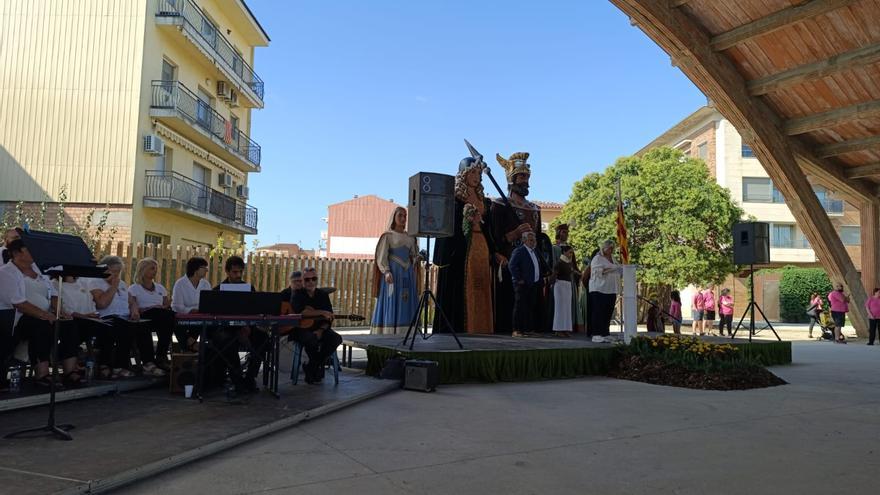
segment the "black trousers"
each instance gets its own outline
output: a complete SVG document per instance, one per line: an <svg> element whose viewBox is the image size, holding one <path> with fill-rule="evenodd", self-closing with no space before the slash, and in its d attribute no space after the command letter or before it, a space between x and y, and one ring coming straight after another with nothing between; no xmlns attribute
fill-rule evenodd
<svg viewBox="0 0 880 495"><path fill-rule="evenodd" d="M588 330L588 336L606 336L610 335L610 322L613 315L617 294L608 294L594 291L589 293L590 323Z"/></svg>
<svg viewBox="0 0 880 495"><path fill-rule="evenodd" d="M96 328L97 334L97 344L100 351L98 358L98 365L108 366L112 368L122 368L127 369L131 367L131 350L136 330L132 324L125 320L118 318L110 319L110 325L104 325Z"/></svg>
<svg viewBox="0 0 880 495"><path fill-rule="evenodd" d="M169 351L171 346L172 334L174 334L181 346L185 346L188 333L185 328L175 328L175 316L172 310L164 308L151 308L141 313L141 317L150 321L142 325L147 326L151 331L156 333L158 338L155 350L155 357L156 361L168 361L169 357Z"/></svg>
<svg viewBox="0 0 880 495"><path fill-rule="evenodd" d="M732 314L728 315L721 314L720 317L719 331L720 335L724 335L724 331L725 325L727 328L727 334L732 336L732 322L733 316Z"/></svg>
<svg viewBox="0 0 880 495"><path fill-rule="evenodd" d="M512 316L512 330L522 332L541 331L543 327L540 323L541 313L538 307L542 285L540 282L531 285L521 284L514 284L514 300Z"/></svg>
<svg viewBox="0 0 880 495"><path fill-rule="evenodd" d="M241 386L243 378L254 379L259 372L261 364L269 350L270 337L267 332L256 328L249 328L250 332L245 339L242 335L247 334L246 327L213 327L208 329L209 344L206 351L205 380L206 385L217 385L222 384L228 371L229 377L236 386ZM246 370L243 374L239 352L243 348L248 351L247 366Z"/></svg>
<svg viewBox="0 0 880 495"><path fill-rule="evenodd" d="M880 319L869 319L869 339L868 343L873 345L878 332L878 327L880 327Z"/></svg>
<svg viewBox="0 0 880 495"><path fill-rule="evenodd" d="M22 315L16 327L15 333L16 337L16 344L20 341L27 341L29 358L35 362L44 362L49 361L54 335L54 325L48 321L26 315ZM58 358L63 359L76 356L78 352L78 334L74 329L66 332L63 324L59 335Z"/></svg>
<svg viewBox="0 0 880 495"><path fill-rule="evenodd" d="M334 353L342 342L341 336L330 328L324 329L320 338L318 336L316 332L309 329L295 328L291 333L291 339L303 346L306 353L309 358L309 370L314 373L323 369L322 365L331 354Z"/></svg>

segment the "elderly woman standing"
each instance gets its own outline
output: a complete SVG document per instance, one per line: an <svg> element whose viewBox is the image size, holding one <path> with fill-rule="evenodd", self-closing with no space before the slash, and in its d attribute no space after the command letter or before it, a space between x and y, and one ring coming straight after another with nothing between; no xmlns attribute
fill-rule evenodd
<svg viewBox="0 0 880 495"><path fill-rule="evenodd" d="M407 211L404 207L396 207L390 219L388 227L379 239L375 254L375 261L379 274L379 288L377 302L371 324L371 334L393 334L405 332L414 317L418 304L417 284L415 266L418 260L418 245L416 239L406 233Z"/></svg>
<svg viewBox="0 0 880 495"><path fill-rule="evenodd" d="M98 343L103 352L98 356L102 377L123 378L135 376L131 369L130 351L132 342L136 336L142 360L144 373L162 377L165 373L155 365L151 333L148 328L141 329L136 322L141 318L136 304L132 305L133 299L129 292L127 284L121 280L121 274L124 264L119 256L105 256L99 263L106 265L110 276L105 279L93 279L89 287L95 301L98 313L102 318L110 320L112 329L104 334L104 342ZM114 354L111 360L110 354Z"/></svg>
<svg viewBox="0 0 880 495"><path fill-rule="evenodd" d="M601 243L600 252L591 260L589 289L590 293L590 332L593 342L610 342L610 323L613 313L620 284L620 279L622 272L621 266L615 263L612 257L614 244L611 240Z"/></svg>
<svg viewBox="0 0 880 495"><path fill-rule="evenodd" d="M171 344L172 333L175 329L174 311L170 310L171 300L165 287L154 281L158 271L158 262L150 257L145 257L138 262L135 273L134 282L129 291L132 298L131 304L136 307L141 317L150 321L143 325L148 333L152 330L156 332L158 339L155 355L155 365L167 371L171 370L168 355ZM187 337L185 329L181 329L177 336L179 344L184 345Z"/></svg>

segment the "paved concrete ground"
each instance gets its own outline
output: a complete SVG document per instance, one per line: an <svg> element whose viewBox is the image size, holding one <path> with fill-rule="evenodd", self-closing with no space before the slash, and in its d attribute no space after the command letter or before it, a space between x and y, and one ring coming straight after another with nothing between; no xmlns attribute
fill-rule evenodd
<svg viewBox="0 0 880 495"><path fill-rule="evenodd" d="M878 395L880 347L811 342L794 344L795 364L772 369L791 384L775 388L733 392L696 391L602 378L525 383L449 386L433 394L399 391L170 472L122 491L126 494L253 493L447 493L464 494L511 493L684 494L785 493L866 493L876 486L876 468L880 467L880 402Z"/></svg>

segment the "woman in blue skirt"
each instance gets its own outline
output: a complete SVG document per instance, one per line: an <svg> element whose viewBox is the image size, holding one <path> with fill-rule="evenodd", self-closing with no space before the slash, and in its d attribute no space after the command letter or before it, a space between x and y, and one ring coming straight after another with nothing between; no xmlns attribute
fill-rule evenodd
<svg viewBox="0 0 880 495"><path fill-rule="evenodd" d="M417 239L406 233L407 210L401 206L394 210L387 229L378 240L375 256L375 260L379 278L379 288L377 301L371 324L371 334L390 334L405 333L415 315L418 304L418 297L415 265L419 262Z"/></svg>

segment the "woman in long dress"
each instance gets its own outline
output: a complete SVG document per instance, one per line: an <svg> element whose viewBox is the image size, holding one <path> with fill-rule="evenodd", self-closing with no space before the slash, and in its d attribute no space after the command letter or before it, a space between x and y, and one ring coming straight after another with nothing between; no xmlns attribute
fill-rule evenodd
<svg viewBox="0 0 880 495"><path fill-rule="evenodd" d="M554 267L554 274L555 280L553 285L554 315L552 329L557 336L564 337L570 337L573 329L572 295L573 287L573 249L567 245L561 245L561 254Z"/></svg>
<svg viewBox="0 0 880 495"><path fill-rule="evenodd" d="M375 261L379 276L379 288L377 301L371 324L371 334L391 334L404 333L408 328L415 314L418 304L417 286L415 265L418 261L418 246L416 238L406 233L407 209L398 206L393 212L387 230L380 238L376 248Z"/></svg>

